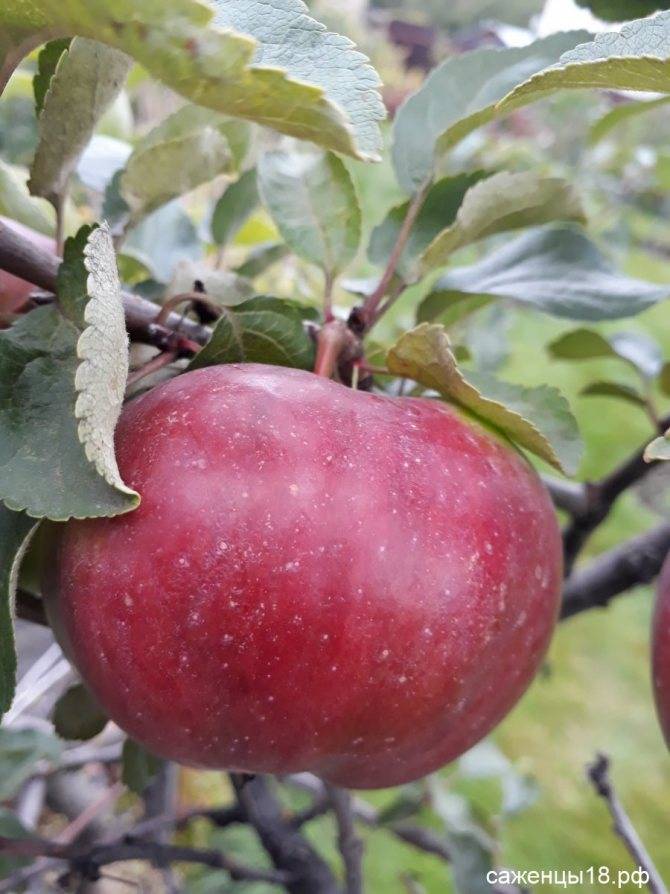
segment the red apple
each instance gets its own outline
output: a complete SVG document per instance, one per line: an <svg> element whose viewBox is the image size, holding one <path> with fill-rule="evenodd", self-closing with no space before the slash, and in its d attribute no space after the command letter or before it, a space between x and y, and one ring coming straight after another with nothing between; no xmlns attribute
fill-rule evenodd
<svg viewBox="0 0 670 894"><path fill-rule="evenodd" d="M70 522L61 529L47 594L84 680L115 721L151 751L189 765L272 773L311 771L334 783L361 788L390 786L420 777L458 756L491 730L518 700L539 668L556 620L562 577L562 550L554 510L540 480L524 458L510 446L448 405L426 399L393 398L358 392L303 371L258 365L223 365L185 374L132 401L123 412L115 437L121 474L143 496L139 510L118 518Z"/></svg>
<svg viewBox="0 0 670 894"><path fill-rule="evenodd" d="M36 290L36 286L5 271L0 270L0 313L16 313L25 304L30 293ZM30 241L39 248L54 253L56 249L55 241L51 238L9 218L0 216L0 222Z"/></svg>
<svg viewBox="0 0 670 894"><path fill-rule="evenodd" d="M652 626L652 673L655 698L660 723L666 742L670 749L670 556L665 562L658 583L656 606Z"/></svg>

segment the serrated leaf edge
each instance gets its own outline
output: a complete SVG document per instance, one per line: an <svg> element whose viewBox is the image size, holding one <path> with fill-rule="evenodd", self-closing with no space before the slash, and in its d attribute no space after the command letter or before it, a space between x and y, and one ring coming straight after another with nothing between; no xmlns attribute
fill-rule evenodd
<svg viewBox="0 0 670 894"><path fill-rule="evenodd" d="M27 532L21 544L15 554L10 569L8 580L8 602L10 621L11 625L16 615L16 595L18 587L18 582L21 564L40 522L38 520ZM0 720L4 713L10 709L11 703L3 705L0 701ZM16 651L15 638L12 630L12 646L16 656ZM16 671L14 677L14 682L16 682Z"/></svg>
<svg viewBox="0 0 670 894"><path fill-rule="evenodd" d="M95 264L93 259L94 243L105 238L112 247L110 230L105 222L100 227L93 229L89 235L84 250L84 265L88 273L87 288L88 299L84 309L84 319L87 325L77 341L77 356L80 361L75 376L75 389L77 396L75 407L75 417L79 420L78 435L88 461L92 463L99 475L114 489L135 498L129 509L134 508L139 504L139 494L124 483L119 472L112 440L111 445L107 445L105 462L101 461L94 446L86 436L86 420L88 413L89 396L84 389L83 381L86 369L93 361L89 348L92 332L104 332L97 317L97 308L95 296L97 289ZM121 412L128 369L128 360L126 355L125 372L122 385L117 386L118 395L117 408L112 418L112 435ZM123 315L120 283L117 278L119 298L118 304L120 314ZM123 319L126 352L129 344L128 334L125 330L125 317Z"/></svg>
<svg viewBox="0 0 670 894"><path fill-rule="evenodd" d="M455 374L464 388L478 401L500 409L521 421L531 429L546 446L546 454L536 454L565 474L569 474L547 437L533 422L499 401L487 397L480 393L476 387L469 382L462 372L452 351L450 340L445 328L438 324L423 323L411 330L411 334L424 335L431 329L438 340L437 347L439 353L447 353ZM477 416L482 416L476 410L451 395L446 394L439 385L442 378L438 375L433 379L430 385L444 395L448 402L465 409ZM387 357L387 368L397 375L403 375L403 360L394 354L395 346L389 350ZM569 409L567 402L557 389L546 385L535 389L520 387L524 392L544 390L556 393ZM506 437L528 450L529 446L524 445L503 430L493 420L491 424L497 429L502 430ZM428 362L425 368L429 371L434 367L441 368L439 361ZM421 384L430 384L426 380Z"/></svg>

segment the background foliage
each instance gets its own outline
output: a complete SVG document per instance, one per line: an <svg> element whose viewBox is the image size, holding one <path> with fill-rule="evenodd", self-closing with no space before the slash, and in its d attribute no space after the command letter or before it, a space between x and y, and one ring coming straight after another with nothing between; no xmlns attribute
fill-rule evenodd
<svg viewBox="0 0 670 894"><path fill-rule="evenodd" d="M51 236L71 236L103 215L112 228L85 263L82 249L90 231L67 243L61 287L68 318L52 329L50 308L40 308L50 349L21 342L21 326L0 332L0 400L21 350L52 369L54 394L72 406L83 392L96 404L95 382L74 383L71 347L92 323L97 298L80 285L93 266L103 277L110 256L101 243L115 241L123 287L163 302L192 291L197 281L222 308L212 340L190 365L258 359L311 369L315 350L303 323L317 319L325 282L340 310L353 307L383 266L409 202L432 168L432 147L403 158L398 134L427 143L424 106L414 99L397 113L394 150L390 123L382 126L383 160L375 166L354 160L379 155L377 79L352 50L348 60L364 77L373 111L364 127L351 129L338 109L344 91L337 53L324 66L322 91L297 84L310 62L298 54L291 70L272 82L288 104L299 95L307 111L301 119L279 122L280 136L229 116L236 103L192 105L200 56L178 96L158 80L172 84L170 65L185 63L171 26L164 55L151 62L130 30L100 51L107 24L102 15L71 42L32 51L13 73L0 103L0 212ZM660 88L657 68L637 59L645 45L637 27L614 39L618 54L636 57L623 73L606 68L593 44L504 100L515 115L498 117L497 101L587 37L549 37L540 50L513 52L525 76L513 79L498 57L478 56L476 83L459 51L475 44L484 55L501 40L496 21L527 27L540 2L415 3L374 3L394 17L426 28L433 53L448 60L427 90L460 83L457 121L434 121L438 175L399 269L410 286L374 330L374 344L390 344L419 320L449 322L452 341L469 368L523 387L555 386L569 399L585 444L578 479L598 478L655 434L648 413L670 410L668 304L670 265L670 122L661 96L647 107L622 90ZM369 891L473 892L489 862L524 869L630 868L630 857L612 833L609 816L584 779L584 766L598 749L610 753L620 794L663 874L670 879L667 827L670 766L653 711L648 675L651 590L645 587L601 611L586 612L560 625L544 670L525 698L489 740L427 782L364 796L379 822L364 831ZM29 834L10 811L37 761L58 763L64 748L45 720L70 671L54 661L54 685L25 707L33 727L16 724L32 658L51 647L19 624L19 696L0 731L0 834ZM392 106L420 83L422 74L405 66L407 49L390 40L387 13L370 23L331 4L314 2L313 13L358 39L384 76L386 101ZM670 513L669 475L660 467L645 486L628 491L587 545L586 559L620 543ZM2 495L7 507L56 519L86 513L71 488L41 493L23 468L10 467ZM178 834L183 844L224 849L258 865L268 861L249 829L220 829L200 819ZM405 816L436 830L464 856L451 867L389 835L384 827ZM233 794L219 775L182 770L177 782L180 809L217 807ZM67 739L99 734L102 721L80 690L70 690L56 712L56 730ZM128 510L135 500L100 456L105 480L94 477L82 499L107 514ZM55 139L47 121L83 82L98 84L73 137ZM160 767L132 743L125 745L124 783L140 794ZM234 887L225 872L200 868L184 870L184 890L201 893ZM236 60L230 97L249 95L248 44L232 37L225 48ZM310 841L336 865L333 819L327 815L306 827ZM63 469L90 452L73 417ZM32 525L22 516L6 521L12 556ZM583 0L594 14L613 21L622 14L621 3ZM607 75L612 93L557 92L575 84L578 59L581 85L596 85ZM317 133L320 144L343 154L315 154L291 138ZM161 876L129 865L127 875L161 887ZM287 786L281 793L288 807L304 807L306 795ZM140 797L125 792L116 812L139 812ZM48 832L67 824L57 806L47 817ZM36 24L22 21L19 10L12 21L17 34L31 34ZM528 275L528 239L543 262ZM307 228L303 221L315 194L323 198ZM148 356L136 345L130 358L136 369ZM50 84L37 89L37 117L32 78L37 73ZM654 2L635 7L639 17L665 5ZM0 419L3 443L19 435ZM24 566L22 586L31 591L31 561ZM254 894L275 890L261 882L245 885ZM50 407L31 424L48 427ZM562 235L534 228L558 222ZM269 123L271 109L264 107L254 120ZM552 254L539 254L548 232ZM573 228L588 220L588 238ZM487 193L482 220L476 199ZM51 3L35 7L54 16ZM133 66L119 51L133 51Z"/></svg>

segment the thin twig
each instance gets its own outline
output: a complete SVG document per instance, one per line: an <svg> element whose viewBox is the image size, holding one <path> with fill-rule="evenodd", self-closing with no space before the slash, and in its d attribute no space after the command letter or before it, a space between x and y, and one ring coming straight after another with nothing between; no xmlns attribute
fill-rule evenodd
<svg viewBox="0 0 670 894"><path fill-rule="evenodd" d="M86 808L54 839L55 843L61 845L69 845L76 841L83 831L92 823L95 818L117 800L124 788L123 783L117 782L109 788L103 791L100 797L88 804Z"/></svg>
<svg viewBox="0 0 670 894"><path fill-rule="evenodd" d="M147 376L171 364L178 358L178 351L167 351L159 353L142 365L129 373L127 380L127 387L130 387Z"/></svg>
<svg viewBox="0 0 670 894"><path fill-rule="evenodd" d="M593 764L587 765L587 774L598 795L605 800L613 821L613 828L622 840L640 870L646 873L646 879L642 881L653 894L668 894L668 891L651 857L645 847L616 793L609 778L609 758L603 754L598 754Z"/></svg>
<svg viewBox="0 0 670 894"><path fill-rule="evenodd" d="M94 881L100 877L100 869L104 866L131 860L142 860L158 867L180 862L192 863L226 871L234 881L254 881L280 885L290 884L290 877L286 872L249 867L229 858L219 850L203 849L164 844L153 841L126 839L97 845L83 850L75 845L63 845L40 839L15 839L0 837L0 853L36 858L42 856L69 863L74 872ZM0 884L0 892L12 890L11 884L17 883L11 878ZM50 867L43 865L41 872Z"/></svg>
<svg viewBox="0 0 670 894"><path fill-rule="evenodd" d="M345 870L346 886L346 894L362 894L363 886L362 864L363 850L363 842L356 832L351 797L347 791L331 785L326 785L326 789L335 814L338 830L338 846L342 857Z"/></svg>
<svg viewBox="0 0 670 894"><path fill-rule="evenodd" d="M287 819L280 804L272 792L266 779L260 776L250 778L241 774L232 773L230 777L240 807L243 811L247 822L254 828L263 846L277 868L289 873L292 879L286 884L289 894L340 894L340 889L330 868L314 848Z"/></svg>
<svg viewBox="0 0 670 894"><path fill-rule="evenodd" d="M369 328L375 325L378 320L385 315L401 296L405 291L408 285L403 281L401 280L396 283L394 287L390 289L389 293L385 301L380 305L370 321Z"/></svg>
<svg viewBox="0 0 670 894"><path fill-rule="evenodd" d="M189 319L182 320L181 315L171 313L163 325L156 324L156 318L160 310L159 306L139 296L124 292L122 296L127 327L132 339L152 344L162 349L175 347L170 342L176 328L185 337L201 345L205 345L211 336L211 329ZM32 283L50 293L55 293L57 273L61 260L57 255L43 250L4 224L0 222L0 268Z"/></svg>
<svg viewBox="0 0 670 894"><path fill-rule="evenodd" d="M397 268L408 241L417 218L422 208L433 180L429 179L417 191L410 202L404 219L392 250L389 256L386 267L378 284L374 290L365 300L360 311L367 331L379 318L379 311L381 303L395 277Z"/></svg>
<svg viewBox="0 0 670 894"><path fill-rule="evenodd" d="M571 515L579 515L587 509L587 498L586 487L583 483L569 481L548 475L542 475L542 480L550 495L555 506Z"/></svg>
<svg viewBox="0 0 670 894"><path fill-rule="evenodd" d="M201 305L205 306L211 313L212 317L216 319L221 316L222 308L203 291L190 290L173 296L164 302L155 320L156 324L166 326L172 312L176 310L181 304Z"/></svg>
<svg viewBox="0 0 670 894"><path fill-rule="evenodd" d="M360 798L355 797L351 800L355 818L370 827L383 829L416 848L436 856L449 863L452 857L445 840L430 829L415 825L408 821L400 821L381 823L379 811L372 805ZM319 809L325 790L323 782L311 773L299 773L284 778L288 783L315 795L314 816L322 815ZM303 817L296 813L295 822L301 822ZM308 808L305 821L311 819Z"/></svg>

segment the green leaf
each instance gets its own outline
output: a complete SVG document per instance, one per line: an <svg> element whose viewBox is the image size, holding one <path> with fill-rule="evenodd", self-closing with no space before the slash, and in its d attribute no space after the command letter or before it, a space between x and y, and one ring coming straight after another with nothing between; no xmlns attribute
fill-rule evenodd
<svg viewBox="0 0 670 894"><path fill-rule="evenodd" d="M63 250L63 262L60 266L57 275L57 290L59 307L63 314L81 329L85 326L85 310L88 299L88 273L84 259L84 252L89 239L96 227L92 225L83 225L78 231L76 235L66 239Z"/></svg>
<svg viewBox="0 0 670 894"><path fill-rule="evenodd" d="M21 513L13 512L0 503L0 718L11 706L15 692L17 664L13 627L13 605L21 560L36 526L34 520Z"/></svg>
<svg viewBox="0 0 670 894"><path fill-rule="evenodd" d="M128 368L127 339L122 301L111 238L106 228L86 229L86 240L75 237L66 247L64 266L59 275L59 299L69 318L52 306L39 308L20 318L10 329L0 332L0 497L10 509L26 511L29 516L64 520L71 517L110 516L136 508L140 497L122 483L114 455L113 434L122 403ZM82 310L81 285L86 269L86 303Z"/></svg>
<svg viewBox="0 0 670 894"><path fill-rule="evenodd" d="M34 773L36 762L43 760L53 763L57 761L62 751L62 744L55 737L30 729L0 728L0 801L8 800L16 794L23 782Z"/></svg>
<svg viewBox="0 0 670 894"><path fill-rule="evenodd" d="M573 227L544 227L530 231L489 254L481 261L471 266L451 269L436 282L433 290L419 307L418 320L431 320L440 314L453 302L470 295L489 299L508 298L555 316L578 320L595 321L633 316L670 296L670 288L628 277L618 272L584 233Z"/></svg>
<svg viewBox="0 0 670 894"><path fill-rule="evenodd" d="M332 103L344 112L358 144L362 157L379 160L382 144L378 123L387 114L379 93L380 79L366 57L354 47L350 38L326 31L325 26L311 18L302 0L213 0L216 11L215 22L219 25L239 30L255 37L259 44L252 62L259 67L286 69L293 78L320 87ZM318 135L296 134L340 152L337 147L320 139ZM270 108L276 116L285 105L277 105L279 97L275 95L275 105Z"/></svg>
<svg viewBox="0 0 670 894"><path fill-rule="evenodd" d="M635 388L625 383L610 381L597 381L583 388L580 393L583 396L611 397L613 398L623 400L636 406L646 408L646 402L642 394Z"/></svg>
<svg viewBox="0 0 670 894"><path fill-rule="evenodd" d="M53 716L54 725L57 735L66 740L89 740L98 735L106 726L108 719L86 687L80 683L71 687L60 697L55 706Z"/></svg>
<svg viewBox="0 0 670 894"><path fill-rule="evenodd" d="M17 815L7 808L0 807L0 837L4 838L19 839L29 839L34 837L32 833L23 826ZM30 862L31 858L18 856L8 853L5 855L0 855L0 878L7 879L13 871Z"/></svg>
<svg viewBox="0 0 670 894"><path fill-rule="evenodd" d="M165 283L169 282L177 265L185 260L195 261L202 256L202 244L195 226L177 198L141 220L139 224L130 229L123 243L121 253L132 258L145 266L156 280Z"/></svg>
<svg viewBox="0 0 670 894"><path fill-rule="evenodd" d="M586 360L607 357L617 358L625 361L631 365L645 378L654 379L661 373L663 359L660 346L653 338L641 333L620 332L606 337L593 330L581 328L566 333L556 339L547 346L548 353L556 359L569 360Z"/></svg>
<svg viewBox="0 0 670 894"><path fill-rule="evenodd" d="M659 10L668 8L668 0L637 0L633 3L629 0L577 0L578 5L587 8L598 18L605 21L621 22L633 18L638 18L649 15Z"/></svg>
<svg viewBox="0 0 670 894"><path fill-rule="evenodd" d="M396 115L393 131L393 160L398 180L403 189L411 196L431 176L436 162L452 147L475 129L493 120L496 114L496 102L530 75L555 63L565 51L590 38L589 32L574 31L554 35L521 48L485 49L450 57L430 74L420 89L403 104Z"/></svg>
<svg viewBox="0 0 670 894"><path fill-rule="evenodd" d="M483 170L474 172L445 177L433 185L428 192L424 203L412 228L409 240L398 265L398 272L407 283L419 279L421 272L418 259L436 236L448 226L454 223L458 211L468 190L484 177L489 176ZM377 265L382 266L386 264L395 244L409 208L409 201L393 207L382 222L372 231L368 252L370 260Z"/></svg>
<svg viewBox="0 0 670 894"><path fill-rule="evenodd" d="M663 394L670 397L670 362L665 362L658 377L658 385Z"/></svg>
<svg viewBox="0 0 670 894"><path fill-rule="evenodd" d="M124 743L122 754L122 781L128 788L136 794L141 795L159 772L164 760L153 755L132 739L127 738Z"/></svg>
<svg viewBox="0 0 670 894"><path fill-rule="evenodd" d="M301 0L227 0L212 7L197 0L147 0L140 5L133 0L66 0L4 0L0 13L0 89L23 54L54 35L78 35L103 42L135 58L153 76L200 105L238 117L247 118L298 138L311 140L330 149L364 159L378 159L381 142L379 123L385 112L378 92L379 80L365 56L353 49L350 40L330 32L308 15Z"/></svg>
<svg viewBox="0 0 670 894"><path fill-rule="evenodd" d="M433 805L444 826L446 840L451 856L450 867L456 894L490 894L492 887L487 877L494 865L495 842L485 829L475 820L471 806L465 798L448 790L443 780L435 774L427 779Z"/></svg>
<svg viewBox="0 0 670 894"><path fill-rule="evenodd" d="M566 401L556 389L546 386L527 388L498 380L485 373L472 371L464 372L458 368L446 330L442 326L423 323L400 338L387 354L387 368L395 375L411 378L429 388L440 392L447 400L463 407L502 431L510 439L560 470L572 475L577 470L582 454L582 445L575 420Z"/></svg>
<svg viewBox="0 0 670 894"><path fill-rule="evenodd" d="M152 130L133 151L120 178L120 193L130 208L134 220L224 173L231 173L244 155L248 144L248 126L196 106L188 105L180 109Z"/></svg>
<svg viewBox="0 0 670 894"><path fill-rule="evenodd" d="M269 296L258 296L235 307L223 308L223 313L216 325L210 341L192 360L187 369L194 369L224 363L254 362L307 369L312 369L314 358L314 344L304 329L301 314L294 304L289 301Z"/></svg>
<svg viewBox="0 0 670 894"><path fill-rule="evenodd" d="M53 207L44 199L32 197L29 193L24 177L19 174L17 170L0 159L0 215L6 216L48 236L52 236L55 231L55 216Z"/></svg>
<svg viewBox="0 0 670 894"><path fill-rule="evenodd" d="M664 436L654 439L646 448L644 454L644 460L647 462L658 461L656 460L666 461L670 460L670 430Z"/></svg>
<svg viewBox="0 0 670 894"><path fill-rule="evenodd" d="M587 360L604 357L616 357L616 353L607 339L596 331L584 328L580 328L563 334L547 345L547 351L553 358L563 360Z"/></svg>
<svg viewBox="0 0 670 894"><path fill-rule="evenodd" d="M451 327L487 306L495 299L491 296L444 291L438 288L428 295L419 306L417 314L417 322L428 321L438 321L447 328Z"/></svg>
<svg viewBox="0 0 670 894"><path fill-rule="evenodd" d="M421 256L422 270L426 272L445 265L454 251L468 244L497 233L558 220L584 221L584 213L577 194L567 182L559 178L547 178L533 172L514 173L502 172L477 183L466 192L453 224L438 234Z"/></svg>
<svg viewBox="0 0 670 894"><path fill-rule="evenodd" d="M609 336L609 341L617 355L628 362L638 370L644 378L653 379L660 375L663 365L663 357L661 347L657 341L644 333L634 332L620 332Z"/></svg>
<svg viewBox="0 0 670 894"><path fill-rule="evenodd" d="M639 115L652 111L666 105L670 101L670 97L662 97L658 99L645 101L631 101L625 104L617 106L598 119L589 131L589 142L592 146L598 143L614 129L620 125Z"/></svg>
<svg viewBox="0 0 670 894"><path fill-rule="evenodd" d="M216 203L212 216L210 228L214 242L219 245L224 245L233 240L237 233L258 205L259 199L256 170L252 169L246 172L235 182L230 185Z"/></svg>
<svg viewBox="0 0 670 894"><path fill-rule="evenodd" d="M38 121L38 142L31 168L29 187L32 194L47 197L61 194L68 180L100 119L121 89L131 65L131 59L125 54L96 41L75 37L59 58L45 95Z"/></svg>
<svg viewBox="0 0 670 894"><path fill-rule="evenodd" d="M458 775L468 779L498 778L502 789L501 811L505 817L517 814L528 808L537 800L539 792L537 784L533 777L519 772L512 763L491 740L484 740L473 747L460 758L458 764Z"/></svg>
<svg viewBox="0 0 670 894"><path fill-rule="evenodd" d="M396 822L417 815L426 802L426 792L421 780L414 783L406 784L396 789L397 795L393 800L380 810L377 816L377 824L382 825Z"/></svg>
<svg viewBox="0 0 670 894"><path fill-rule="evenodd" d="M241 276L252 279L260 275L273 265L283 258L288 252L287 246L283 243L274 242L276 243L266 243L253 247L245 261L236 268L236 273Z"/></svg>
<svg viewBox="0 0 670 894"><path fill-rule="evenodd" d="M670 13L665 12L647 19L639 19L623 26L620 32L606 32L564 53L556 64L528 78L505 97L496 108L496 114L505 114L514 109L547 96L557 90L593 88L665 93L670 89Z"/></svg>
<svg viewBox="0 0 670 894"><path fill-rule="evenodd" d="M35 112L38 119L42 110L46 94L60 58L70 45L71 38L60 38L48 42L40 50L37 61L37 71L33 78L33 90L35 101Z"/></svg>
<svg viewBox="0 0 670 894"><path fill-rule="evenodd" d="M324 270L327 276L333 277L340 273L355 256L361 239L361 211L352 179L342 161L331 153L268 152L261 158L258 168L258 183L261 197L284 239L294 253Z"/></svg>

